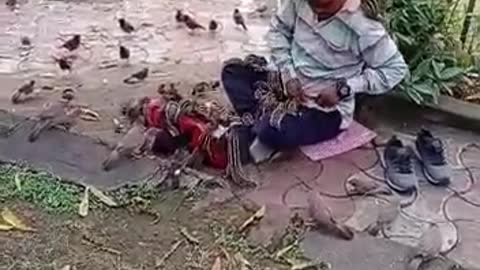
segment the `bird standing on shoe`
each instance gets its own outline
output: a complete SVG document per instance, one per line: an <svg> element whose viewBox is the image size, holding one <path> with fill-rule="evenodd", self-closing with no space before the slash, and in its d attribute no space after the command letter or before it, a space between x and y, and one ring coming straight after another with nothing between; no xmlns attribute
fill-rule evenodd
<svg viewBox="0 0 480 270"><path fill-rule="evenodd" d="M32 80L31 81L23 85L15 91L11 98L12 103L15 104L17 104L22 101L21 100L22 96L27 96L33 93L34 92L34 88L35 82L36 81Z"/></svg>
<svg viewBox="0 0 480 270"><path fill-rule="evenodd" d="M149 69L147 68L145 68L140 71L133 74L126 78L123 82L127 84L132 84L140 82L144 80L148 77Z"/></svg>
<svg viewBox="0 0 480 270"><path fill-rule="evenodd" d="M135 29L132 25L123 18L119 18L118 21L120 27L124 32L129 33L131 33L136 30Z"/></svg>
<svg viewBox="0 0 480 270"><path fill-rule="evenodd" d="M241 26L244 30L248 30L246 24L245 25L245 20L243 16L239 10L240 9L235 9L233 15L233 19L236 25Z"/></svg>
<svg viewBox="0 0 480 270"><path fill-rule="evenodd" d="M69 51L73 51L77 49L80 45L81 40L81 36L77 34L78 35L75 35L70 39L65 42L61 47L66 49Z"/></svg>

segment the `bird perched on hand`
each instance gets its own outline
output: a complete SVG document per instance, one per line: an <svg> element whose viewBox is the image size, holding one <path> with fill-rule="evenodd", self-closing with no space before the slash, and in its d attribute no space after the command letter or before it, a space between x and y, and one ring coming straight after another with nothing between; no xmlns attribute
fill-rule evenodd
<svg viewBox="0 0 480 270"><path fill-rule="evenodd" d="M32 80L27 83L24 84L19 88L15 91L11 98L12 103L15 104L17 104L22 101L21 100L22 96L27 96L33 93L34 89L35 82L36 81Z"/></svg>
<svg viewBox="0 0 480 270"><path fill-rule="evenodd" d="M49 129L53 127L62 127L67 130L74 126L78 117L79 117L82 112L80 108L76 107L72 109L72 107L70 104L73 99L73 90L69 89L64 90L62 95L62 99L52 104L50 104L37 115L37 121L32 131L29 135L28 140L32 142L36 141L41 133L42 132Z"/></svg>
<svg viewBox="0 0 480 270"><path fill-rule="evenodd" d="M123 31L127 33L131 33L131 32L135 31L135 28L128 22L123 18L119 18L118 21L120 27Z"/></svg>
<svg viewBox="0 0 480 270"><path fill-rule="evenodd" d="M308 207L308 211L310 215L314 221L315 225L319 228L333 233L338 236L346 240L350 240L353 239L354 235L353 231L345 225L337 222L333 217L329 208L325 204L325 203L320 197L320 196L312 192L308 196L307 201Z"/></svg>
<svg viewBox="0 0 480 270"><path fill-rule="evenodd" d="M78 35L75 35L70 39L65 42L61 47L66 49L70 51L74 51L75 50L79 47L81 40L81 36L77 34Z"/></svg>
<svg viewBox="0 0 480 270"><path fill-rule="evenodd" d="M146 79L148 75L149 71L149 69L147 68L145 68L140 71L133 74L126 78L123 82L127 84L132 84L137 83Z"/></svg>
<svg viewBox="0 0 480 270"><path fill-rule="evenodd" d="M235 9L233 15L233 19L235 23L235 24L240 26L245 30L247 30L247 26L246 26L244 17L243 16L239 10L240 9Z"/></svg>
<svg viewBox="0 0 480 270"><path fill-rule="evenodd" d="M124 46L122 45L120 45L119 49L119 53L120 59L124 60L128 60L130 57L130 50Z"/></svg>
<svg viewBox="0 0 480 270"><path fill-rule="evenodd" d="M196 30L197 29L205 29L205 27L200 24L196 21L190 16L188 15L184 15L184 22L187 27L188 28L192 31Z"/></svg>
<svg viewBox="0 0 480 270"><path fill-rule="evenodd" d="M208 27L211 32L213 32L217 31L218 27L219 27L219 23L215 20L213 19L209 22L209 26Z"/></svg>
<svg viewBox="0 0 480 270"><path fill-rule="evenodd" d="M125 135L121 138L107 158L103 161L102 166L105 171L110 170L114 164L122 157L128 157L130 158L142 153L145 149L145 134L144 136L145 129L144 124L138 118L132 126Z"/></svg>

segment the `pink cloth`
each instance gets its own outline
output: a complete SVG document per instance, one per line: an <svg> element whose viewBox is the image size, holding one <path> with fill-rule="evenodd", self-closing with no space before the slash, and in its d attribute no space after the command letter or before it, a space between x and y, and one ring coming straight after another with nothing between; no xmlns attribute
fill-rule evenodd
<svg viewBox="0 0 480 270"><path fill-rule="evenodd" d="M368 143L378 135L376 133L360 124L354 121L350 126L350 127L341 133L335 138L327 141L312 145L304 146L300 148L303 153L313 161L317 161L338 155L344 153L348 152L352 150Z"/></svg>

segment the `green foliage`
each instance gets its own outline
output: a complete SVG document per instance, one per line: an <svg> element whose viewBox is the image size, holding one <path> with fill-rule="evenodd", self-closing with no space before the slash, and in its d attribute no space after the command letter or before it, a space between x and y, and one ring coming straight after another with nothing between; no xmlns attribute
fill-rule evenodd
<svg viewBox="0 0 480 270"><path fill-rule="evenodd" d="M410 74L399 87L401 93L417 103L436 102L440 94L452 95L451 86L465 74L473 63L471 57L463 51L458 36L458 26L462 21L463 16L459 16L458 6L461 0L392 0L386 11L386 18L387 26L410 68Z"/></svg>
<svg viewBox="0 0 480 270"><path fill-rule="evenodd" d="M15 200L20 200L28 202L47 211L47 212L57 214L70 214L75 213L79 202L79 188L62 182L51 174L26 169L15 166L5 165L0 166L0 202Z"/></svg>

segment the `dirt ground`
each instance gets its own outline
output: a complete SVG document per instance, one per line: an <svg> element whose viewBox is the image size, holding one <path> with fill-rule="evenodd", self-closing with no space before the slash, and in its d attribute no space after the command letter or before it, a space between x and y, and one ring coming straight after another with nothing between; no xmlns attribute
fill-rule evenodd
<svg viewBox="0 0 480 270"><path fill-rule="evenodd" d="M250 263L253 269L289 269L283 264L275 263L263 249L248 245L245 239L235 231L250 214L235 206L224 206L192 211L193 201L188 201L176 209L183 197L181 192L167 194L152 202L148 214L136 206L123 209L97 209L83 219L75 216L54 216L26 203L9 203L11 209L18 213L38 231L32 233L12 232L0 234L0 241L2 249L0 256L0 270L21 269L79 269L93 269L97 270L108 269L122 270L145 269L212 269L212 264L217 257L221 258L223 265L222 269L245 269L243 268L228 268L227 262L233 262L238 251ZM161 260L179 240L181 245L166 259L164 265L160 265ZM180 232L184 227L197 244L190 241Z"/></svg>

